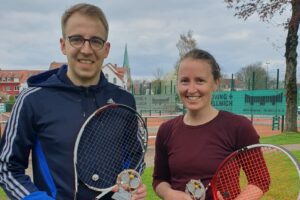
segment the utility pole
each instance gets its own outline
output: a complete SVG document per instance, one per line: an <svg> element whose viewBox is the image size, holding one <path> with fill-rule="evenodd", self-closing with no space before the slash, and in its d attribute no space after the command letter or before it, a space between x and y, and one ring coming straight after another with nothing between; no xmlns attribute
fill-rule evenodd
<svg viewBox="0 0 300 200"><path fill-rule="evenodd" d="M266 78L265 82L266 80L265 85L265 89L268 89L268 65L271 63L267 61L265 64L266 64Z"/></svg>

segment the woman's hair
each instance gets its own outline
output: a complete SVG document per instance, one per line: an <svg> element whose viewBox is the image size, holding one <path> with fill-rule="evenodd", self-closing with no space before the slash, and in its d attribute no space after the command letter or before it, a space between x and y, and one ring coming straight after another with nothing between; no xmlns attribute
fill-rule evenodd
<svg viewBox="0 0 300 200"><path fill-rule="evenodd" d="M214 57L208 52L201 49L200 49L194 48L196 49L193 49L188 52L181 58L179 63L180 63L184 60L188 58L195 59L204 60L208 62L211 66L212 72L212 74L214 78L214 80L217 80L221 78L221 75L220 68ZM178 69L180 67L179 65Z"/></svg>
<svg viewBox="0 0 300 200"><path fill-rule="evenodd" d="M82 15L83 15L99 19L101 21L105 28L106 32L106 36L105 40L107 39L109 30L109 26L105 15L103 11L98 7L94 5L85 3L80 3L74 5L65 11L63 15L62 14L61 23L62 33L63 37L66 37L65 32L65 28L68 20L73 14L78 13Z"/></svg>

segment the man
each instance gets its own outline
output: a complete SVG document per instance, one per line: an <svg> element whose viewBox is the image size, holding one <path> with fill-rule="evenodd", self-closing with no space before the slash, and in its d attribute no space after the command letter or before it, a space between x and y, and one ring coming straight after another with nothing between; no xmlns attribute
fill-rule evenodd
<svg viewBox="0 0 300 200"><path fill-rule="evenodd" d="M0 183L10 199L45 199L70 200L75 198L75 184L73 156L74 143L81 126L88 117L98 108L109 102L121 103L131 107L135 108L135 101L131 94L108 82L101 71L103 61L109 54L110 45L107 41L109 28L105 15L100 8L89 4L77 4L66 10L62 18L62 38L60 39L61 51L67 58L68 64L57 69L48 71L39 75L31 77L28 81L29 88L23 91L19 96L15 104L10 118L7 124L1 144L0 165ZM87 200L94 199L99 193L88 189L84 184L80 184L76 196L77 200ZM146 195L146 189L143 184L132 197L132 200L143 200ZM28 166L29 155L32 150L32 161L34 182L25 174L25 170ZM107 195L102 199L111 199L111 193Z"/></svg>

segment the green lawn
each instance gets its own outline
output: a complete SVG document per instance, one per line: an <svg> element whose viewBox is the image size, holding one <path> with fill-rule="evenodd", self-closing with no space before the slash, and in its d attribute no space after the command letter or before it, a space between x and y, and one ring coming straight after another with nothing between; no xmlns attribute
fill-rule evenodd
<svg viewBox="0 0 300 200"><path fill-rule="evenodd" d="M291 144L300 144L300 133L295 133L289 132L291 133L283 133L279 135L272 136L266 137L262 137L260 140L261 143L272 144L278 145Z"/></svg>
<svg viewBox="0 0 300 200"><path fill-rule="evenodd" d="M147 198L145 199L150 200L157 200L161 199L157 197L152 188L152 177L153 167L147 167L142 177L143 184L144 183L147 187Z"/></svg>
<svg viewBox="0 0 300 200"><path fill-rule="evenodd" d="M3 190L1 188L0 193L0 200L7 200L8 199Z"/></svg>
<svg viewBox="0 0 300 200"><path fill-rule="evenodd" d="M288 144L300 144L300 134L298 133L285 133L278 135L274 136L261 138L261 143L265 143L281 145ZM155 194L152 189L152 184L151 186L152 180L152 175L153 167L150 167L146 169L142 177L143 181L146 185L148 190L148 195L146 199L149 200L159 200L159 199ZM0 200L6 200L8 199L3 191L0 188ZM294 151L292 152L299 161L300 159L300 151Z"/></svg>

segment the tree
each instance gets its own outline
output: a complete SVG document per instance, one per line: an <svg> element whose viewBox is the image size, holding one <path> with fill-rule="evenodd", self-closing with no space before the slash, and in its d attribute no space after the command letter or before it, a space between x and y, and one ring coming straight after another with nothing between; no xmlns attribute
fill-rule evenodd
<svg viewBox="0 0 300 200"><path fill-rule="evenodd" d="M236 11L235 16L245 20L249 17L255 13L257 13L261 20L267 22L277 13L281 15L285 10L291 6L291 17L282 23L286 29L288 29L285 46L285 53L286 69L285 78L286 100L286 110L285 131L297 132L297 84L296 78L297 56L298 37L297 34L299 28L300 16L300 0L268 0L270 1L262 0L224 0L228 8L232 8Z"/></svg>
<svg viewBox="0 0 300 200"><path fill-rule="evenodd" d="M177 48L179 52L179 58L176 63L175 68L176 73L178 68L179 64L179 61L182 57L184 55L191 50L195 48L196 48L197 44L196 39L193 38L193 35L191 30L189 30L186 35L184 34L180 34L180 38L176 45Z"/></svg>
<svg viewBox="0 0 300 200"><path fill-rule="evenodd" d="M151 83L152 87L152 90L154 90L154 94L161 94L162 92L162 85L163 75L164 77L163 72L164 71L160 68L157 68L155 72L153 73L154 77L154 79Z"/></svg>
<svg viewBox="0 0 300 200"><path fill-rule="evenodd" d="M1 92L0 93L0 103L6 102L12 98L12 96L11 98L8 94Z"/></svg>
<svg viewBox="0 0 300 200"><path fill-rule="evenodd" d="M160 80L158 81L162 80L164 75L163 70L162 68L156 68L155 72L153 73L154 79L155 80Z"/></svg>
<svg viewBox="0 0 300 200"><path fill-rule="evenodd" d="M191 30L189 30L186 35L184 34L180 34L180 38L176 45L177 49L178 49L180 58L189 51L195 48L197 44L196 41L197 40L193 38L193 35Z"/></svg>
<svg viewBox="0 0 300 200"><path fill-rule="evenodd" d="M244 83L245 88L250 89L265 89L266 87L266 83L267 71L262 67L262 63L261 62L257 62L246 66L240 69L235 75L236 75L236 79Z"/></svg>

